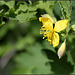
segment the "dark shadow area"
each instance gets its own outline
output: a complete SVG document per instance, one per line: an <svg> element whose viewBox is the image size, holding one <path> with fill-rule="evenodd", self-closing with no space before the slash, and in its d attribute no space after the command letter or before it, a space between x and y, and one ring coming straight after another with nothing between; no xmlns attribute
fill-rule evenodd
<svg viewBox="0 0 75 75"><path fill-rule="evenodd" d="M65 54L60 60L57 55L57 54L49 50L45 50L46 53L48 57L48 59L53 60L53 62L50 62L51 68L52 71L56 74L69 74L73 72L74 66L75 65L73 65L69 62L67 60L67 55Z"/></svg>

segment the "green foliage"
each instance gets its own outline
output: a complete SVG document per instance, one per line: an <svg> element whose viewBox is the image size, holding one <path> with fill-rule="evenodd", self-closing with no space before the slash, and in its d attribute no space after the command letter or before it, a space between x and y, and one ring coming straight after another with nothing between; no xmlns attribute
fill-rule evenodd
<svg viewBox="0 0 75 75"><path fill-rule="evenodd" d="M38 1L33 4L32 2L28 3L28 4L25 2L21 1L17 2L17 3L15 7L15 1L11 1L5 2L6 1L1 1L1 4L0 5L3 7L1 8L5 8L6 5L6 9L5 10L3 9L1 11L3 14L4 15L0 17L3 17L1 19L4 17L8 19L8 18L14 20L18 21L17 20L21 23L24 23L31 20L36 19L36 13L38 13L37 10L39 9L43 9L44 10L49 14L53 16L53 10L52 9L55 3L55 1L50 2L48 1L44 2L42 1ZM1 24L4 24L2 21ZM9 10L6 10L7 9ZM1 13L1 15L2 15L2 14Z"/></svg>
<svg viewBox="0 0 75 75"><path fill-rule="evenodd" d="M71 1L59 1L61 9L62 15L61 19L62 18L63 19L69 19L70 20L72 8Z"/></svg>
<svg viewBox="0 0 75 75"><path fill-rule="evenodd" d="M72 20L71 24L75 24L74 18L75 19L74 15L75 13L75 1L72 1L72 11L71 20Z"/></svg>
<svg viewBox="0 0 75 75"><path fill-rule="evenodd" d="M23 23L29 21L31 18L35 18L34 14L35 16L36 12L32 12L30 13L25 13L27 14L23 13L22 13L16 16L17 20L19 20L20 23Z"/></svg>
<svg viewBox="0 0 75 75"><path fill-rule="evenodd" d="M49 66L45 64L46 63L48 62L48 59L44 55L43 56L41 50L42 50L42 48L41 45L39 43L36 43L35 45L30 46L27 48L27 52L25 53L20 54L19 55L15 57L15 60L17 62L17 65L18 67L16 68L21 69L22 68L22 69L25 68L31 71L30 72L27 71L26 72L23 70L22 73L25 74L25 73L35 73L35 74L37 73L37 74L40 74L41 73L42 74L43 73L43 74L46 74L49 73L50 71L49 71ZM17 74L18 72L21 73L22 72L16 71ZM15 69L13 70L13 73L15 73L14 71L15 71ZM21 66L18 65L21 65ZM30 62L32 62L30 63ZM21 67L21 66L23 66ZM37 53L37 54L36 53ZM21 67L21 68L20 67ZM22 68L23 67L23 68Z"/></svg>
<svg viewBox="0 0 75 75"><path fill-rule="evenodd" d="M0 69L0 73L3 74L75 74L75 46L74 48L75 42L75 37L73 34L72 36L73 29L74 31L75 17L74 19L75 10L72 10L72 8L75 9L75 6L73 1L71 5L71 1L35 1L27 0L29 1L0 1L0 59L1 57L0 63L1 61ZM69 23L69 24L66 30L67 30L67 34L65 31L65 35L67 35L68 33L67 40L67 46L65 55L60 59L59 59L57 55L57 51L62 42L61 37L60 39L60 43L58 47L54 48L50 43L45 40L42 39L42 35L40 35L40 29L42 24L38 21L39 17L43 14L48 14L52 17L57 20L64 19L69 19L71 23ZM73 25L73 26L70 25L74 24ZM72 11L72 16L71 14Z"/></svg>

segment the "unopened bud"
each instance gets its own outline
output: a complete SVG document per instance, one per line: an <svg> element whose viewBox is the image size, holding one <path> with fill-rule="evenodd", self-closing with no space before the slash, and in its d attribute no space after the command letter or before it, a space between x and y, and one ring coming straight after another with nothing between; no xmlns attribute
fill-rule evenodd
<svg viewBox="0 0 75 75"><path fill-rule="evenodd" d="M75 31L75 24L71 26L71 28L74 32Z"/></svg>
<svg viewBox="0 0 75 75"><path fill-rule="evenodd" d="M66 48L66 41L64 41L61 45L59 49L58 50L58 55L59 59L64 55Z"/></svg>

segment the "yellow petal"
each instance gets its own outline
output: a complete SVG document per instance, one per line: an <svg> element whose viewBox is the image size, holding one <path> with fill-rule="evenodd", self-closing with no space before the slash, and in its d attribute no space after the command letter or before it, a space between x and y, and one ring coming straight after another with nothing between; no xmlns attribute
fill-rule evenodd
<svg viewBox="0 0 75 75"><path fill-rule="evenodd" d="M58 54L59 60L64 54L66 49L66 45L65 40L61 45L59 49L58 50Z"/></svg>
<svg viewBox="0 0 75 75"><path fill-rule="evenodd" d="M59 32L65 29L66 28L69 21L70 20L68 20L64 19L66 20L61 20L56 22L55 25L54 30L57 32Z"/></svg>
<svg viewBox="0 0 75 75"><path fill-rule="evenodd" d="M48 18L40 17L39 16L39 21L42 21L43 23L43 24L49 20Z"/></svg>
<svg viewBox="0 0 75 75"><path fill-rule="evenodd" d="M50 32L45 35L47 35L47 39L50 43L51 45L52 43L52 38L53 32L50 33Z"/></svg>
<svg viewBox="0 0 75 75"><path fill-rule="evenodd" d="M41 28L42 31L52 31L53 29L53 23L51 22L49 18L40 17L39 20L43 22L43 26Z"/></svg>
<svg viewBox="0 0 75 75"><path fill-rule="evenodd" d="M53 31L53 24L54 23L50 22L50 20L49 20L43 24L43 26L46 30L51 31Z"/></svg>
<svg viewBox="0 0 75 75"><path fill-rule="evenodd" d="M52 19L50 15L46 14L40 16L43 16L41 17L49 18L50 19L53 24L54 22L54 20Z"/></svg>
<svg viewBox="0 0 75 75"><path fill-rule="evenodd" d="M53 34L52 41L53 47L54 47L58 46L59 42L59 34L55 32Z"/></svg>

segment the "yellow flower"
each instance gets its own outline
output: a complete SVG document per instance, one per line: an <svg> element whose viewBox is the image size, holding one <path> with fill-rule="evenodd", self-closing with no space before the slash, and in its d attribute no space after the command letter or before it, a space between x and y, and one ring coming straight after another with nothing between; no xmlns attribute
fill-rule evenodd
<svg viewBox="0 0 75 75"><path fill-rule="evenodd" d="M53 28L54 20L47 14L43 15L41 15L43 16L39 18L39 21L42 21L43 25L40 30L40 34L44 34L43 40L44 38L48 38L47 39L45 39L49 41L52 46L53 44L53 48L54 47L58 46L59 42L59 34L58 33L66 28L69 21L70 20L63 19L65 20L61 20L56 22L54 27Z"/></svg>

